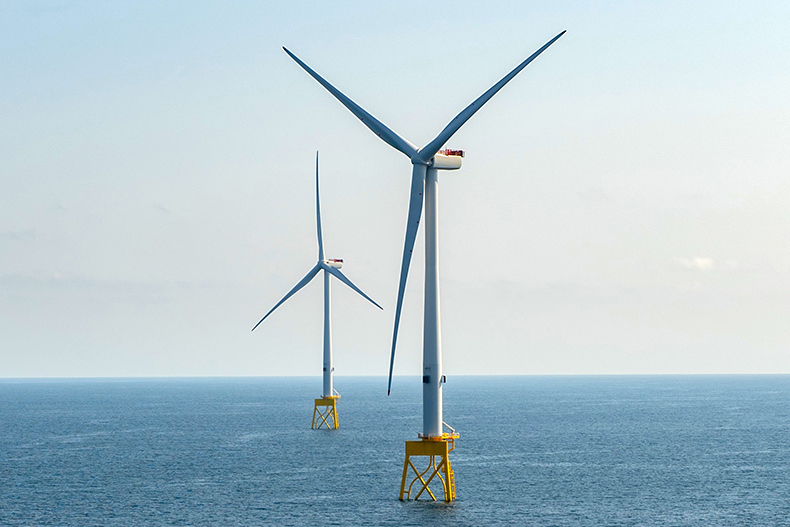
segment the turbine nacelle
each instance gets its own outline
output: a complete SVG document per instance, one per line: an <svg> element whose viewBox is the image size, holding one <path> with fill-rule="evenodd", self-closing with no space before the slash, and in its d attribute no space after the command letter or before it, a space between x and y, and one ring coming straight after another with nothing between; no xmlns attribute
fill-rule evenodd
<svg viewBox="0 0 790 527"><path fill-rule="evenodd" d="M418 151L411 159L412 164L417 165L424 165L431 168L442 170L455 170L461 168L462 164L462 159L466 153L462 150L445 149L436 153L426 162L422 159Z"/></svg>
<svg viewBox="0 0 790 527"><path fill-rule="evenodd" d="M462 165L462 158L464 154L462 150L445 150L444 152L435 154L429 163L428 166L435 169L444 170L453 170L460 169Z"/></svg>
<svg viewBox="0 0 790 527"><path fill-rule="evenodd" d="M322 262L324 266L330 267L336 269L341 269L343 265L343 260L341 259L326 259Z"/></svg>

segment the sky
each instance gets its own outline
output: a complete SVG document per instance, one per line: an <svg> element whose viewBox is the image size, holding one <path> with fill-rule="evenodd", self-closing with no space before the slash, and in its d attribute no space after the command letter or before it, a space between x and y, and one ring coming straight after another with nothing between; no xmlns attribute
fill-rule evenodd
<svg viewBox="0 0 790 527"><path fill-rule="evenodd" d="M383 313L335 280L333 287L333 335L337 375L386 375L412 168L406 158L376 137L281 50L288 48L369 112L418 146L426 144L464 107L559 31L568 32L504 88L446 144L467 151L462 170L440 173L439 234L444 367L446 374L647 374L790 373L790 41L787 37L788 2L421 2L74 2L53 0L0 2L0 377L236 376L321 375L322 283L315 279L253 332L249 329L316 263L314 152L319 151L326 257L345 259L343 272L384 307ZM409 279L395 367L395 375L420 375L424 240L419 234Z"/></svg>

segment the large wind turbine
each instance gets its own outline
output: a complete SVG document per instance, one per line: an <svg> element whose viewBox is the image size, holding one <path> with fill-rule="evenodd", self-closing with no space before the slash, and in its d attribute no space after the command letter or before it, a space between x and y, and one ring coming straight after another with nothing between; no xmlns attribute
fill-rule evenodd
<svg viewBox="0 0 790 527"><path fill-rule="evenodd" d="M328 428L338 428L338 423L336 403L339 396L335 391L333 385L333 362L331 336L330 275L335 277L379 308L384 309L356 286L341 271L343 259L328 259L324 257L319 192L318 157L318 151L316 157L316 207L318 250L318 262L307 274L304 278L300 281L252 328L252 332L273 312L287 300L311 281L320 271L324 271L324 314L323 337L323 387L322 398L316 399L313 418L313 428L318 423L318 428L325 424ZM318 412L319 421L315 421ZM326 420L331 417L331 423Z"/></svg>
<svg viewBox="0 0 790 527"><path fill-rule="evenodd" d="M443 385L440 324L438 258L437 245L438 170L451 170L460 168L463 153L459 151L439 151L458 129L506 84L539 55L563 35L564 31L549 41L463 110L428 144L421 149L386 126L333 86L286 48L285 52L367 126L375 134L388 144L408 157L413 166L407 223L394 324L389 372L388 393L390 393L396 344L405 287L415 240L424 203L425 207L425 225L426 235L423 346L423 431L419 438L426 440L451 439L455 434L444 434L442 415L442 386ZM445 474L445 498L448 502L454 498L453 478L446 455L443 455L443 465L435 470L434 475L441 469ZM407 442L406 461L404 465L404 483L409 457L409 442ZM423 486L418 495L425 489L433 496L420 475ZM402 481L401 500L404 493Z"/></svg>

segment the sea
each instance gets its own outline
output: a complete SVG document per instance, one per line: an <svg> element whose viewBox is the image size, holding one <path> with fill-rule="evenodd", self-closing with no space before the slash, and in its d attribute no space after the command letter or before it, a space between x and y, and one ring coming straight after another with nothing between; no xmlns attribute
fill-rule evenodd
<svg viewBox="0 0 790 527"><path fill-rule="evenodd" d="M331 525L434 526L790 526L790 376L738 376L449 376L444 387L444 420L460 433L451 456L457 494L456 502L398 501L406 440L416 440L421 427L421 378L396 377L391 397L386 396L386 378L337 377L340 430L310 430L314 398L320 394L321 378L0 379L0 526L327 526Z"/></svg>

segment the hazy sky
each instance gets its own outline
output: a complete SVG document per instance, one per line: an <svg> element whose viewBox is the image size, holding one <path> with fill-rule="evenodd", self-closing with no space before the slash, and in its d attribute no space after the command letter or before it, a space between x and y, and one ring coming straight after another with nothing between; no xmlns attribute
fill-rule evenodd
<svg viewBox="0 0 790 527"><path fill-rule="evenodd" d="M421 146L434 137L456 113L563 28L569 32L494 97L446 146L467 150L462 170L440 173L440 235L444 360L446 374L699 373L790 372L790 38L790 3L777 2L433 2L317 2L297 7L288 2L8 2L0 3L0 376L320 375L322 282L315 280L251 334L250 327L315 264L314 155L320 149L326 256L345 259L344 272L386 309L383 313L336 281L333 291L336 373L386 375L408 199L410 163L374 135L281 51L284 45L396 132ZM395 373L418 375L421 358L423 237L420 233L410 276Z"/></svg>

